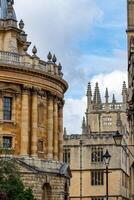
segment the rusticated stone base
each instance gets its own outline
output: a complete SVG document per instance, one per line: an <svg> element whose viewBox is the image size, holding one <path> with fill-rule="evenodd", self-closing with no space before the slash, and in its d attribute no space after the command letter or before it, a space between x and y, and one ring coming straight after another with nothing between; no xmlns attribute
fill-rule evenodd
<svg viewBox="0 0 134 200"><path fill-rule="evenodd" d="M21 159L18 159L17 162L19 166L23 182L26 187L30 187L33 191L36 200L68 200L69 198L69 181L70 175L71 177L70 171L67 165L52 161L45 161L37 159L34 159L25 158Z"/></svg>

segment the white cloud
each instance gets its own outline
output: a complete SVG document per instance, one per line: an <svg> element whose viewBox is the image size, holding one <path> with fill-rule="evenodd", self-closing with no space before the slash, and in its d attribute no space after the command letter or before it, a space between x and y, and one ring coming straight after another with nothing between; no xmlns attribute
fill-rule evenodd
<svg viewBox="0 0 134 200"><path fill-rule="evenodd" d="M67 133L70 134L81 134L81 131L82 119L85 114L84 114L86 110L86 98L85 96L80 99L76 99L68 98L67 97L66 102L64 110L64 125L67 129Z"/></svg>
<svg viewBox="0 0 134 200"><path fill-rule="evenodd" d="M32 38L33 42L37 43L38 49L40 49L41 55L43 55L41 51L43 50L44 52L50 50L54 51L62 57L63 54L68 54L70 48L74 42L82 39L88 34L92 24L96 21L100 19L102 15L102 11L99 9L94 0L78 0L80 1L74 0L39 0L38 3L31 0L20 0L16 2L16 10L18 18L23 18L30 36Z"/></svg>

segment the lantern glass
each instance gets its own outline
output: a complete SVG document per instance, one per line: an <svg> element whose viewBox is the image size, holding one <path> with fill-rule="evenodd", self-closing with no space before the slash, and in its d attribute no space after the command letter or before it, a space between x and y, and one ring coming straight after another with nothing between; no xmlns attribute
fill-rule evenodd
<svg viewBox="0 0 134 200"><path fill-rule="evenodd" d="M114 141L116 145L117 146L121 146L122 144L123 135L118 132L120 131L116 131L116 134L114 135L113 136Z"/></svg>
<svg viewBox="0 0 134 200"><path fill-rule="evenodd" d="M107 149L106 152L103 156L103 160L106 166L108 166L110 162L111 158L111 156L108 151Z"/></svg>

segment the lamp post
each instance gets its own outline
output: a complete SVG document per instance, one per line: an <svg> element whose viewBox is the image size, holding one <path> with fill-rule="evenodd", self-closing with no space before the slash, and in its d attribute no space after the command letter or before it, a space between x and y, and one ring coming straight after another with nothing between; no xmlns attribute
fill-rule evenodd
<svg viewBox="0 0 134 200"><path fill-rule="evenodd" d="M106 200L108 200L109 195L108 192L108 173L109 175L108 168L111 158L111 156L108 151L107 149L106 152L103 156L103 160L106 166Z"/></svg>
<svg viewBox="0 0 134 200"><path fill-rule="evenodd" d="M134 147L134 145L130 145L126 144L122 134L117 130L115 134L113 136L114 141L116 146L121 146L124 150L129 152L129 153L134 159L134 154L132 152L129 147ZM124 140L124 145L123 143Z"/></svg>

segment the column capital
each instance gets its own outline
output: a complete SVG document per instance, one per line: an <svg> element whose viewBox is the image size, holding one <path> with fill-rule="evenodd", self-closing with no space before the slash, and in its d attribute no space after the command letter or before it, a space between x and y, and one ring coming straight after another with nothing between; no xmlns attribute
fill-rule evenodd
<svg viewBox="0 0 134 200"><path fill-rule="evenodd" d="M29 85L22 85L22 92L28 94L29 94L30 91L32 87Z"/></svg>
<svg viewBox="0 0 134 200"><path fill-rule="evenodd" d="M59 108L60 109L64 107L65 101L62 99L63 100L59 100L58 104Z"/></svg>
<svg viewBox="0 0 134 200"><path fill-rule="evenodd" d="M39 96L46 98L47 96L47 92L44 90L39 90L38 93Z"/></svg>
<svg viewBox="0 0 134 200"><path fill-rule="evenodd" d="M54 96L53 93L49 92L47 92L47 98L50 100L54 100Z"/></svg>
<svg viewBox="0 0 134 200"><path fill-rule="evenodd" d="M33 86L31 90L32 91L32 95L38 95L38 94L40 90L40 88L38 87Z"/></svg>

